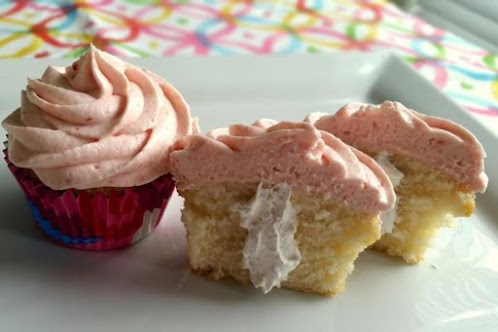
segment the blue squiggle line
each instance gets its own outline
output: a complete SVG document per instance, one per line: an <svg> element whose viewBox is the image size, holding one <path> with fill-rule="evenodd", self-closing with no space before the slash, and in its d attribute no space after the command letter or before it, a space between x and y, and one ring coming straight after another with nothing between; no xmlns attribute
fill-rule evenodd
<svg viewBox="0 0 498 332"><path fill-rule="evenodd" d="M237 18L237 21L245 23L252 23L267 27L276 26L280 26L281 24L282 23L278 22L264 18L255 16L248 15L244 15Z"/></svg>
<svg viewBox="0 0 498 332"><path fill-rule="evenodd" d="M422 39L419 38L411 40L410 45L411 48L420 55L425 57L431 57L431 55L426 53L423 49L423 44L425 43L429 43L434 44L434 41L430 40L431 39L424 38Z"/></svg>
<svg viewBox="0 0 498 332"><path fill-rule="evenodd" d="M446 92L447 95L451 98L456 99L477 105L477 106L489 109L491 112L498 113L498 104L488 100L482 99L475 97L455 92Z"/></svg>
<svg viewBox="0 0 498 332"><path fill-rule="evenodd" d="M37 4L46 4L51 5L55 7L68 6L73 4L73 1L67 0L37 0Z"/></svg>
<svg viewBox="0 0 498 332"><path fill-rule="evenodd" d="M65 235L57 228L53 227L51 222L48 220L43 218L40 213L38 208L30 201L28 201L33 217L41 229L51 238L57 241L68 245L87 244L95 243L101 241L102 239L98 237L91 237L87 238L73 237Z"/></svg>
<svg viewBox="0 0 498 332"><path fill-rule="evenodd" d="M212 43L208 37L205 32L212 28L221 22L220 20L209 20L200 25L196 33L196 35L200 43L205 47L210 49L211 51L216 52L222 55L235 55L241 52L237 51L224 46ZM303 43L297 36L293 36L289 35L289 44L285 47L276 53L283 54L287 54L295 52L299 50Z"/></svg>
<svg viewBox="0 0 498 332"><path fill-rule="evenodd" d="M284 48L275 53L279 54L291 54L297 52L304 44L298 37L293 35L289 35L290 39L289 44Z"/></svg>
<svg viewBox="0 0 498 332"><path fill-rule="evenodd" d="M312 9L316 11L322 10L324 7L324 2L321 0L315 0L313 4L312 5Z"/></svg>
<svg viewBox="0 0 498 332"><path fill-rule="evenodd" d="M223 22L217 19L207 21L200 25L195 34L200 43L205 47L222 55L234 55L238 53L226 47L212 43L208 36L206 35L205 31L207 31L211 28Z"/></svg>
<svg viewBox="0 0 498 332"><path fill-rule="evenodd" d="M497 73L487 72L489 73L483 72L474 71L472 70L463 68L455 65L449 64L443 64L444 66L450 70L457 72L469 77L470 78L481 81L493 81L498 80L498 75Z"/></svg>
<svg viewBox="0 0 498 332"><path fill-rule="evenodd" d="M71 25L75 22L78 15L78 12L76 8L72 5L66 5L68 6L63 6L68 9L65 16L63 21L58 25L53 28L58 29L63 29L71 27Z"/></svg>

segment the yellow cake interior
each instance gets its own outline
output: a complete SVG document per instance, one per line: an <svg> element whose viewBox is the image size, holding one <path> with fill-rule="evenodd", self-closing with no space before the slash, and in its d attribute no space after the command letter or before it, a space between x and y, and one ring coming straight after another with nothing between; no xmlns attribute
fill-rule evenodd
<svg viewBox="0 0 498 332"><path fill-rule="evenodd" d="M295 220L297 226L295 237L301 256L301 261L297 268L291 272L281 286L290 289L326 295L333 295L343 290L347 276L352 272L355 260L362 251L380 237L380 222L377 218L339 206L318 195L293 193L291 197L292 207L298 211ZM230 277L244 283L250 283L249 271L243 268L242 253L248 231L240 226L240 215L234 207L250 202L257 190L257 184L226 183L187 190L179 190L180 195L185 198L182 220L186 227L190 264L193 271L214 279Z"/></svg>
<svg viewBox="0 0 498 332"><path fill-rule="evenodd" d="M392 233L385 234L373 245L375 249L382 250L393 256L399 256L409 263L416 263L422 261L425 253L438 229L452 225L453 217L470 216L473 212L475 204L475 196L473 192L463 187L447 176L427 165L398 155L392 155L389 160L405 175L395 190L399 201L397 211L397 216Z"/></svg>

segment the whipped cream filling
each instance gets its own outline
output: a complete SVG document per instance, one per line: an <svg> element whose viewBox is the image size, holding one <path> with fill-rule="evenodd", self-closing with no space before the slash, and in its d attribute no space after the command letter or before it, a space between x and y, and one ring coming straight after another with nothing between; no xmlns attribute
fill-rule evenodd
<svg viewBox="0 0 498 332"><path fill-rule="evenodd" d="M392 184L394 189L400 184L402 179L403 179L404 175L400 170L396 168L394 164L390 161L388 153L386 151L382 151L373 158L375 159L378 164L385 172L389 178ZM387 211L380 214L381 226L381 234L391 233L394 227L395 221L397 217L397 209L399 201L397 196L395 202L393 209Z"/></svg>
<svg viewBox="0 0 498 332"><path fill-rule="evenodd" d="M294 221L297 211L292 206L290 199L292 193L291 188L287 183L283 182L267 188L260 183L256 193L251 202L238 208L241 217L240 226L248 230L248 234L243 252L243 267L249 269L251 280L255 287L259 288L266 294L274 287L280 287L281 282L285 280L290 272L298 266L301 260L301 255L294 239L296 228Z"/></svg>

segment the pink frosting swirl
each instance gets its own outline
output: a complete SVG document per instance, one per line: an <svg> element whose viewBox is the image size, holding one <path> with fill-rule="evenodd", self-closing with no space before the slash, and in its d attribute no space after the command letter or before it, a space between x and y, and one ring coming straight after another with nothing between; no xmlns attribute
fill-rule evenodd
<svg viewBox="0 0 498 332"><path fill-rule="evenodd" d="M392 186L386 174L370 157L348 146L331 134L317 130L311 124L286 122L276 123L270 120L261 120L251 126L235 125L210 132L207 136L191 135L177 141L171 154L171 171L175 178L179 189L188 189L211 184L228 182L259 183L270 185L286 182L294 189L310 192L327 194L330 199L367 213L375 214L389 209L393 206L395 198Z"/></svg>
<svg viewBox="0 0 498 332"><path fill-rule="evenodd" d="M9 134L9 158L16 166L33 170L44 184L55 190L72 188L83 189L106 187L129 187L145 184L169 172L169 146L178 138L196 131L196 124L190 117L188 106L178 91L167 82L151 72L134 66L91 46L89 51L71 66L65 68L48 67L41 79L28 79L27 89L22 92L22 106L6 118L2 124Z"/></svg>
<svg viewBox="0 0 498 332"><path fill-rule="evenodd" d="M443 172L472 191L484 192L487 186L488 179L484 171L484 163L485 153L482 146L473 134L461 126L448 120L421 114L409 109L397 102L386 101L380 105L371 105L359 103L351 103L344 106L335 114L330 115L319 113L310 114L306 121L312 123L316 128L332 133L347 143L361 150L377 152L384 150L406 156L425 163Z"/></svg>

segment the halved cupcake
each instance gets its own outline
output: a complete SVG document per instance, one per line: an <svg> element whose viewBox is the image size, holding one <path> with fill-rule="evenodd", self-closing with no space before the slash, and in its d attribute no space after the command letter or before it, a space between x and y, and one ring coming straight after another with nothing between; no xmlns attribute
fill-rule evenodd
<svg viewBox="0 0 498 332"><path fill-rule="evenodd" d="M480 143L469 131L457 124L447 120L418 113L405 107L397 102L386 101L380 105L372 105L357 103L347 104L335 114L328 115L319 113L312 114L306 119L317 128L331 133L374 158L389 176L394 186L397 197L396 208L380 217L383 221L383 237L374 244L375 248L386 251L390 255L402 257L406 262L415 263L423 260L425 252L439 228L450 225L453 217L469 216L473 213L475 205L475 192L485 192L488 180L484 172L484 161L485 153Z"/></svg>
<svg viewBox="0 0 498 332"><path fill-rule="evenodd" d="M245 283L251 282L266 293L274 287L283 287L307 292L331 295L343 290L346 278L352 271L358 254L380 237L379 212L389 210L394 204L394 192L386 174L372 159L355 149L351 149L331 134L317 130L309 124L285 122L274 124L268 120L250 126L236 125L213 131L206 136L191 135L177 141L171 154L171 170L176 181L179 194L186 199L181 219L186 226L190 264L194 272L216 279L230 277Z"/></svg>
<svg viewBox="0 0 498 332"><path fill-rule="evenodd" d="M48 237L60 244L78 249L99 250L123 247L139 240L151 232L159 221L174 189L174 183L169 172L169 146L178 138L195 131L196 125L190 117L188 106L178 91L167 82L150 72L124 62L91 46L88 52L72 65L65 68L48 67L41 79L28 79L26 90L22 92L22 105L1 123L8 133L8 148L5 152L8 165L24 192L36 223Z"/></svg>

